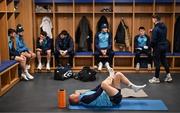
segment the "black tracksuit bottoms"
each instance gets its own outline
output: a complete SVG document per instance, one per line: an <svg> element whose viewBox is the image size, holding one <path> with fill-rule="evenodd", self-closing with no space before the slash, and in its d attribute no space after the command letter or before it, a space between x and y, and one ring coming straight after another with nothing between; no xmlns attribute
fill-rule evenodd
<svg viewBox="0 0 180 113"><path fill-rule="evenodd" d="M154 59L155 71L155 77L158 78L159 78L160 70L161 63L164 67L166 72L167 73L171 72L169 71L169 67L168 62L166 56L166 50L156 49L154 49L153 54Z"/></svg>

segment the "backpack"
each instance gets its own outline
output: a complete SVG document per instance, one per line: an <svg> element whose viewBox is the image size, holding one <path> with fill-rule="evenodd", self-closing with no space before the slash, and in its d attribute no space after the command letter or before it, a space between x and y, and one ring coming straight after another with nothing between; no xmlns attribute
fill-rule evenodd
<svg viewBox="0 0 180 113"><path fill-rule="evenodd" d="M59 66L55 69L54 76L54 80L62 80L62 81L73 77L73 73L70 66L68 65L64 66L66 67L60 66Z"/></svg>
<svg viewBox="0 0 180 113"><path fill-rule="evenodd" d="M83 67L83 69L78 73L77 74L74 78L84 82L92 81L96 80L96 76L95 76L97 72L95 70L91 69L89 68L91 67Z"/></svg>

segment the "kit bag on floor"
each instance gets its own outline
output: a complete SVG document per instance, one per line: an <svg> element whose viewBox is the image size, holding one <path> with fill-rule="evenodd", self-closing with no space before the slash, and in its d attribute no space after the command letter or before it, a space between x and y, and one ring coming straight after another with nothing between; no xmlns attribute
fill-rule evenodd
<svg viewBox="0 0 180 113"><path fill-rule="evenodd" d="M91 67L83 67L83 69L78 73L77 74L75 77L75 79L77 79L84 82L92 81L96 80L96 71L92 69L89 68Z"/></svg>
<svg viewBox="0 0 180 113"><path fill-rule="evenodd" d="M54 80L65 80L73 77L73 73L70 66L68 65L64 66L65 67L61 66L58 66L56 70L55 68L54 76Z"/></svg>

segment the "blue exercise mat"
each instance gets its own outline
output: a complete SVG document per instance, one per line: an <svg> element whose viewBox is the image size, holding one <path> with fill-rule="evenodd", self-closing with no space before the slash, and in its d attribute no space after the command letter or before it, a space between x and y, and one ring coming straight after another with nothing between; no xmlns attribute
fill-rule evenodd
<svg viewBox="0 0 180 113"><path fill-rule="evenodd" d="M164 103L163 101L159 100L139 100L135 99L137 100L133 99L123 99L121 103L118 105L110 107L89 107L81 105L69 105L69 109L74 110L159 110L161 111L168 110L168 109Z"/></svg>

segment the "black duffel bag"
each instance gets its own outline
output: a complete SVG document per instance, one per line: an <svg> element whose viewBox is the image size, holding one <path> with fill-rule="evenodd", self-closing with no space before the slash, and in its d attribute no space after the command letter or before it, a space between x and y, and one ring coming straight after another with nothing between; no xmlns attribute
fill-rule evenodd
<svg viewBox="0 0 180 113"><path fill-rule="evenodd" d="M73 77L76 79L84 82L92 81L96 80L96 73L98 72L94 71L96 70L90 69L90 67L83 67L83 69Z"/></svg>
<svg viewBox="0 0 180 113"><path fill-rule="evenodd" d="M55 69L54 74L54 80L65 80L73 77L73 71L72 71L70 66L68 65L64 66L63 68L63 66L59 66Z"/></svg>

